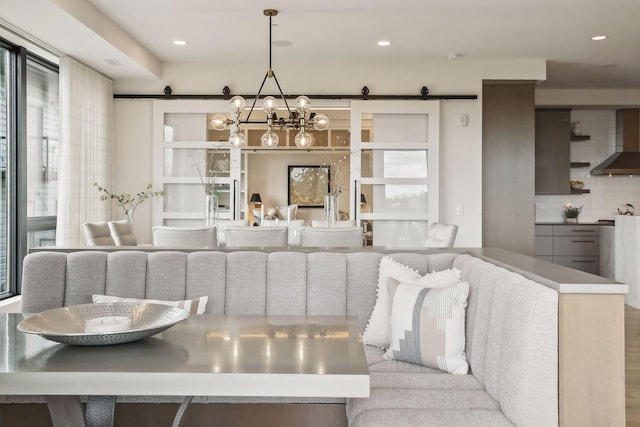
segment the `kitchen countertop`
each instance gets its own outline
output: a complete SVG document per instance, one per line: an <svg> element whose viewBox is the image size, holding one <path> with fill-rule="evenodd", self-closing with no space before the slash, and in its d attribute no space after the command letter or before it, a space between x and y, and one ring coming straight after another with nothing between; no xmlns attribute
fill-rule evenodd
<svg viewBox="0 0 640 427"><path fill-rule="evenodd" d="M601 220L599 221L594 221L574 223L558 222L535 222L535 225L560 225L571 226L582 225L595 226L593 225L602 226L615 226L615 220Z"/></svg>

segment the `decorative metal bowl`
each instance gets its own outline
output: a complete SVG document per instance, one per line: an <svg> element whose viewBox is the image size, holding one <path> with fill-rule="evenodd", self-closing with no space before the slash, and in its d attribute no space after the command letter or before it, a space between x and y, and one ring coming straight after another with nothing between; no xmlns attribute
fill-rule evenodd
<svg viewBox="0 0 640 427"><path fill-rule="evenodd" d="M126 343L139 340L156 334L188 318L189 314L186 310L176 307L158 304L117 302L119 303L100 303L86 304L57 308L36 314L22 321L18 326L19 330L26 333L36 334L53 341L75 345L106 345ZM85 321L97 318L110 316L120 316L131 317L132 322L131 329L121 331L99 332L85 332Z"/></svg>

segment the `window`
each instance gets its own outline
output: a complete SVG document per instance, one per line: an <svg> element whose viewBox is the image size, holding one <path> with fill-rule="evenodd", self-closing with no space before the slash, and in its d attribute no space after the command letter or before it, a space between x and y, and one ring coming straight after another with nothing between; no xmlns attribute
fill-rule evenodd
<svg viewBox="0 0 640 427"><path fill-rule="evenodd" d="M8 251L7 253L8 231L8 149L7 143L8 139L8 113L9 95L8 91L9 83L9 50L0 45L0 298L9 292L9 288L7 277Z"/></svg>
<svg viewBox="0 0 640 427"><path fill-rule="evenodd" d="M57 203L58 163L58 72L48 64L28 58L27 63L27 174L27 248L55 245L55 234Z"/></svg>
<svg viewBox="0 0 640 427"><path fill-rule="evenodd" d="M30 53L25 49L0 39L0 299L18 293L23 259L29 247L55 244L55 233L57 202L58 125L58 67Z"/></svg>

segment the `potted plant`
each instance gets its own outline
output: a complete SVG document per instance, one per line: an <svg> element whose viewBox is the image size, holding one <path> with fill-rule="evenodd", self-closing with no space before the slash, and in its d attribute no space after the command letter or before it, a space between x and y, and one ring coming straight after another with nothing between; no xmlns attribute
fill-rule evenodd
<svg viewBox="0 0 640 427"><path fill-rule="evenodd" d="M578 217L582 209L582 206L578 207L573 206L571 203L567 203L564 205L564 209L565 221L568 223L578 223Z"/></svg>

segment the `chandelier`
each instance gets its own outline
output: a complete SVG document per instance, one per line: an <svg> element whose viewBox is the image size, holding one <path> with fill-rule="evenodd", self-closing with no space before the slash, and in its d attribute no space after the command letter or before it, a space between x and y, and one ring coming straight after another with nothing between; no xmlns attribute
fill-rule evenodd
<svg viewBox="0 0 640 427"><path fill-rule="evenodd" d="M259 99L267 78L273 78L286 108L289 117L277 117L278 101L274 96L266 96L262 101L262 108L266 115L267 131L261 136L261 145L266 148L275 148L279 142L279 135L273 130L290 129L297 131L294 142L298 148L308 148L314 144L314 136L308 131L312 129L320 131L326 130L329 126L329 118L324 114L317 114L310 111L310 99L306 96L300 96L296 98L294 110L292 111L283 93L275 73L272 68L272 17L277 15L279 11L272 9L264 9L263 14L269 17L269 67L246 118L242 120L242 114L246 107L246 100L241 96L234 96L230 99L231 119L221 114L217 114L210 120L213 128L220 131L229 128L230 132L229 143L236 148L246 146L247 141L242 129L242 124L257 123L265 123L261 121L251 121L250 118Z"/></svg>

